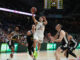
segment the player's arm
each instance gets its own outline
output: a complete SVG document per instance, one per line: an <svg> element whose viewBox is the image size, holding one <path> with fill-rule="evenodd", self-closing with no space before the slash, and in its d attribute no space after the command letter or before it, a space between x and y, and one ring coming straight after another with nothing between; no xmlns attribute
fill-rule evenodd
<svg viewBox="0 0 80 60"><path fill-rule="evenodd" d="M35 24L39 23L38 22L35 17L33 13L32 16L32 18Z"/></svg>
<svg viewBox="0 0 80 60"><path fill-rule="evenodd" d="M53 41L56 42L61 42L65 35L64 31L62 31L61 30L59 39Z"/></svg>
<svg viewBox="0 0 80 60"><path fill-rule="evenodd" d="M57 34L53 37L56 39L58 38L58 33L55 33Z"/></svg>
<svg viewBox="0 0 80 60"><path fill-rule="evenodd" d="M11 39L11 37L10 33L7 37L7 38L10 42Z"/></svg>
<svg viewBox="0 0 80 60"><path fill-rule="evenodd" d="M44 23L43 21L44 25L47 25L48 24L47 20L45 16L43 16Z"/></svg>
<svg viewBox="0 0 80 60"><path fill-rule="evenodd" d="M73 38L72 40L75 45L74 44L74 48L76 48L77 44L77 43Z"/></svg>
<svg viewBox="0 0 80 60"><path fill-rule="evenodd" d="M36 28L35 25L32 25L32 32L34 33Z"/></svg>

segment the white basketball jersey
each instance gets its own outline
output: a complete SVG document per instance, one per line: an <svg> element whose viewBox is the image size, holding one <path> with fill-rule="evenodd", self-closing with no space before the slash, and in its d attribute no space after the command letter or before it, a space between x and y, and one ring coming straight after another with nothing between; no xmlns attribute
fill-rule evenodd
<svg viewBox="0 0 80 60"><path fill-rule="evenodd" d="M36 26L36 31L39 31L44 32L45 28L45 24L44 26L43 22L38 22L38 24Z"/></svg>

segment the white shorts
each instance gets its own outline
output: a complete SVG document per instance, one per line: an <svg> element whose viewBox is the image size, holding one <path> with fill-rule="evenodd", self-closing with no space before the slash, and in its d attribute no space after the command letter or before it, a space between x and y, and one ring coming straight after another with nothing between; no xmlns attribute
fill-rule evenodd
<svg viewBox="0 0 80 60"><path fill-rule="evenodd" d="M43 43L44 35L43 33L39 33L35 32L33 37L35 41L36 40L38 41L36 42Z"/></svg>

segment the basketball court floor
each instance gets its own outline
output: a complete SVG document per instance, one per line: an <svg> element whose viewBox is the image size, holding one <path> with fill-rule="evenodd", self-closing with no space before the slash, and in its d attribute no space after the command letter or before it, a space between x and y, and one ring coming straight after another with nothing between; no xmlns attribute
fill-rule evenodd
<svg viewBox="0 0 80 60"><path fill-rule="evenodd" d="M55 60L55 56L54 55L55 51L41 51L38 56L37 60ZM14 53L14 58L11 60L32 60L32 59L29 55L28 53ZM9 59L9 53L1 53L0 56L0 60L7 60L8 57ZM77 51L74 51L79 58L80 55L80 50L75 50ZM63 54L62 53L60 54L61 60L66 60ZM78 60L80 59L75 59L74 57L70 56L69 59L72 60Z"/></svg>

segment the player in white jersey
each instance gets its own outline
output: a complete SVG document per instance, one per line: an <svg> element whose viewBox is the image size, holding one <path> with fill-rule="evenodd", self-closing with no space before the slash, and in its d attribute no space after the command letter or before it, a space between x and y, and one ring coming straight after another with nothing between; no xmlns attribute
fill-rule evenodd
<svg viewBox="0 0 80 60"><path fill-rule="evenodd" d="M34 50L36 50L36 45L38 42L38 50L40 50L41 43L43 42L44 34L45 29L45 25L47 25L47 21L45 16L40 17L38 22L33 14L32 17L32 18L36 26L36 29L34 35Z"/></svg>

